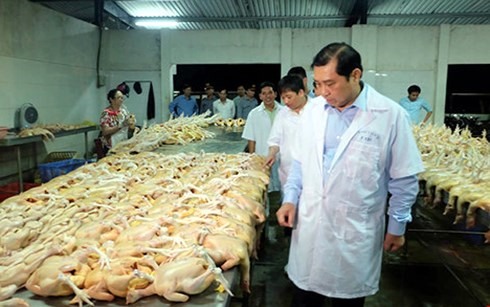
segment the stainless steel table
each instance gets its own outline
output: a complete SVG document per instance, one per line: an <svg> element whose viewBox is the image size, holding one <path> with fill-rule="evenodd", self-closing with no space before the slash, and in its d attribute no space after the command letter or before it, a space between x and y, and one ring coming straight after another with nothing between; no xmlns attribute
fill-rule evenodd
<svg viewBox="0 0 490 307"><path fill-rule="evenodd" d="M17 167L19 187L19 193L23 191L23 179L21 157L21 145L28 144L33 144L35 147L35 143L43 141L42 137L38 135L34 136L26 137L18 137L15 135L7 135L5 138L0 140L0 147L14 147L16 153ZM85 149L85 158L88 158L88 132L96 130L98 128L95 126L88 126L86 127L58 132L54 134L55 138L84 133Z"/></svg>

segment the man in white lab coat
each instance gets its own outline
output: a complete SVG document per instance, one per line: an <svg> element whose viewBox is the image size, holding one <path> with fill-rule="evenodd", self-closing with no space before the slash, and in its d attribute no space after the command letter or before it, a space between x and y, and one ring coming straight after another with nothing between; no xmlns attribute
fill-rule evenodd
<svg viewBox="0 0 490 307"><path fill-rule="evenodd" d="M410 211L418 192L418 180L416 175L423 170L423 164L412 133L408 116L400 105L377 92L373 88L361 81L362 73L361 57L357 51L345 43L332 43L321 50L314 58L312 65L316 92L319 96L306 106L302 116L296 145L293 154L294 159L285 187L283 204L276 214L280 225L295 228L292 236L288 266L288 275L296 287L292 306L321 306L326 297L330 297L332 306L363 306L365 297L378 292L383 249L387 251L395 251L405 244L404 234L406 225L411 219ZM385 235L385 218L387 212L389 217L387 230ZM392 194L386 211L387 193Z"/></svg>

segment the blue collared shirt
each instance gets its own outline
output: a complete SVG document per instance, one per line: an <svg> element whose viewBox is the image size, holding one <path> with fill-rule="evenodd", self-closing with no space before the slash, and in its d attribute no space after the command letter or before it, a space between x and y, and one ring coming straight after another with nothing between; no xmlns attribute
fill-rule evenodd
<svg viewBox="0 0 490 307"><path fill-rule="evenodd" d="M169 110L171 114L177 117L181 115L182 114L186 117L193 116L191 115L197 114L198 110L197 102L196 102L195 98L191 97L190 96L188 100L184 95L179 95L171 102L169 106Z"/></svg>
<svg viewBox="0 0 490 307"><path fill-rule="evenodd" d="M420 121L420 113L421 109L423 109L427 112L432 112L432 108L428 102L422 98L418 98L414 101L410 101L408 97L403 97L399 102L402 107L407 111L413 124L418 124Z"/></svg>
<svg viewBox="0 0 490 307"><path fill-rule="evenodd" d="M204 113L208 110L211 112L209 116L213 115L213 104L218 98L218 97L213 95L211 98L206 97L202 98L201 103L199 114L203 114Z"/></svg>
<svg viewBox="0 0 490 307"><path fill-rule="evenodd" d="M248 115L252 109L253 109L258 106L258 100L254 98L250 98L246 96L244 96L238 100L235 106L236 106L236 118L240 118L247 119Z"/></svg>

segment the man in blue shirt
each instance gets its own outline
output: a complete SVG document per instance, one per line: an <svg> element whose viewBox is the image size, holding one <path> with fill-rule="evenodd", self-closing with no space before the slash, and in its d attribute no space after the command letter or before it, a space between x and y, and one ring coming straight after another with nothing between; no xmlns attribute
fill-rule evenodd
<svg viewBox="0 0 490 307"><path fill-rule="evenodd" d="M208 84L205 89L206 92L206 96L202 98L201 103L199 114L202 114L206 112L206 111L210 111L210 116L213 115L213 103L219 98L215 95L214 91L214 87L213 86Z"/></svg>
<svg viewBox="0 0 490 307"><path fill-rule="evenodd" d="M258 102L256 98L255 97L255 87L256 86L252 85L248 87L244 96L236 102L236 118L240 118L247 119L248 115L252 109L253 109L258 106Z"/></svg>
<svg viewBox="0 0 490 307"><path fill-rule="evenodd" d="M432 114L432 108L428 102L419 96L421 92L421 88L416 85L411 85L408 89L408 96L401 99L399 103L405 110L409 113L412 124L419 124L420 120L420 110L423 109L427 112L422 122L422 125L426 123Z"/></svg>
<svg viewBox="0 0 490 307"><path fill-rule="evenodd" d="M190 85L185 84L182 90L183 94L178 96L170 103L169 108L170 113L172 117L178 117L182 115L185 117L189 117L195 114L197 114L198 110L198 106L196 100L191 95L192 89Z"/></svg>

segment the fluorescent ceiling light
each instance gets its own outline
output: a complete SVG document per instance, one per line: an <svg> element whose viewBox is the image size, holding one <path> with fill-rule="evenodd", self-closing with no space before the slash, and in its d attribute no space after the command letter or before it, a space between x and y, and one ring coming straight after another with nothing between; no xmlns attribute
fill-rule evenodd
<svg viewBox="0 0 490 307"><path fill-rule="evenodd" d="M159 20L153 19L151 20L139 20L135 22L136 25L140 27L144 27L148 29L152 29L171 28L175 28L180 24L176 21L164 20Z"/></svg>

